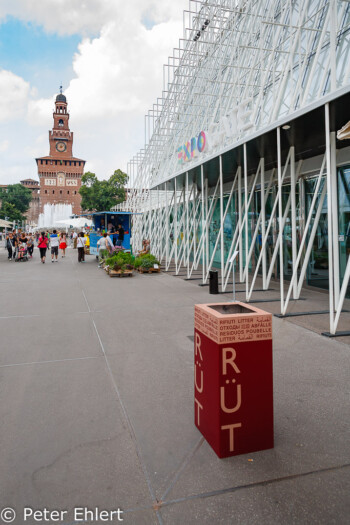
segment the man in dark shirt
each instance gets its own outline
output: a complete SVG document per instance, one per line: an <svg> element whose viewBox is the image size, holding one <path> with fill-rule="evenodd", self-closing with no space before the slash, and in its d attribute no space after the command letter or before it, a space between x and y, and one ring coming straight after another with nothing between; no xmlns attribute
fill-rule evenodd
<svg viewBox="0 0 350 525"><path fill-rule="evenodd" d="M118 225L118 229L117 231L118 235L117 246L122 246L122 245L124 238L124 230L122 225L120 224Z"/></svg>

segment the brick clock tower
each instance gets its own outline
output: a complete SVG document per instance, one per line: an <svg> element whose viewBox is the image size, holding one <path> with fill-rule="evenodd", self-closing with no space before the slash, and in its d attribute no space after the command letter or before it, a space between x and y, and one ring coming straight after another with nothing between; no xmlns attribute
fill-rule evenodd
<svg viewBox="0 0 350 525"><path fill-rule="evenodd" d="M67 111L67 102L66 98L62 93L62 87L60 87L60 94L56 96L53 128L49 133L49 139L50 151L49 156L37 158L38 174L40 181L40 212L43 212L44 204L72 204L73 214L79 214L82 212L80 204L81 200L81 196L78 192L81 185L81 178L84 171L85 161L73 156L72 148L73 144L73 133L69 128L69 114Z"/></svg>

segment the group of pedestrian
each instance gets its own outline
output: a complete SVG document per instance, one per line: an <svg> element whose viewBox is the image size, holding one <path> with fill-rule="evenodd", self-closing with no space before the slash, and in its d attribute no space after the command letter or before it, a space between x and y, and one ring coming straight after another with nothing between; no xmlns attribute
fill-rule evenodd
<svg viewBox="0 0 350 525"><path fill-rule="evenodd" d="M32 258L35 242L39 249L41 262L45 264L48 249L50 248L51 254L51 263L58 262L59 249L64 259L68 241L66 232L58 232L54 228L53 232L45 231L33 233L18 232L14 231L7 234L6 239L6 247L8 251L8 259L12 261L12 257L17 260L26 257ZM100 257L102 251L107 250L110 254L119 248L122 249L124 238L124 228L120 223L117 229L113 228L118 237L114 242L108 233L104 233L97 243L99 249ZM78 233L74 231L70 236L74 248L78 249L78 262L85 263L85 252L87 241L84 232ZM145 247L145 254L150 249Z"/></svg>
<svg viewBox="0 0 350 525"><path fill-rule="evenodd" d="M51 249L51 259L52 263L58 260L58 251L61 250L62 258L66 256L67 240L66 233L62 232L58 234L56 230L53 230L52 233L43 231L40 233L33 234L29 232L9 232L6 237L6 248L8 252L8 259L22 260L25 257L32 258L35 244L35 241L40 251L40 258L42 263L45 263L47 250L50 245Z"/></svg>
<svg viewBox="0 0 350 525"><path fill-rule="evenodd" d="M10 260L15 259L19 260L25 257L32 258L34 247L34 239L32 234L19 231L20 232L14 232L9 233L6 237L6 248L8 251L8 259Z"/></svg>

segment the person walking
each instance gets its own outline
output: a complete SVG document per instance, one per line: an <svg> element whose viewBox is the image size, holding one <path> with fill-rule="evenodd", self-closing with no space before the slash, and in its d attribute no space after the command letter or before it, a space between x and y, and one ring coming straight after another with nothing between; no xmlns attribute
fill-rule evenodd
<svg viewBox="0 0 350 525"><path fill-rule="evenodd" d="M17 230L13 230L12 245L13 246L12 257L13 260L17 260L16 259L18 248L18 242L19 234L15 231Z"/></svg>
<svg viewBox="0 0 350 525"><path fill-rule="evenodd" d="M85 263L85 249L86 239L83 232L80 232L77 239L78 258L78 262L82 262Z"/></svg>
<svg viewBox="0 0 350 525"><path fill-rule="evenodd" d="M97 244L99 251L99 267L101 267L101 263L103 258L103 251L104 253L107 249L108 251L108 246L107 233L104 233L102 237L98 240Z"/></svg>
<svg viewBox="0 0 350 525"><path fill-rule="evenodd" d="M27 242L27 248L29 257L32 258L33 254L34 246L34 241L33 236L30 232L28 235Z"/></svg>
<svg viewBox="0 0 350 525"><path fill-rule="evenodd" d="M48 240L46 235L45 232L41 232L41 236L39 238L38 243L38 247L40 251L40 256L42 264L43 263L45 263L46 253L48 244Z"/></svg>
<svg viewBox="0 0 350 525"><path fill-rule="evenodd" d="M118 226L117 234L118 232L118 237L116 245L121 247L124 240L124 234L125 232L123 227L120 223Z"/></svg>
<svg viewBox="0 0 350 525"><path fill-rule="evenodd" d="M76 249L77 247L77 241L78 235L76 231L74 231L73 234L73 248Z"/></svg>
<svg viewBox="0 0 350 525"><path fill-rule="evenodd" d="M13 234L11 231L6 237L6 247L8 251L8 260L12 260L13 253L14 249L14 241Z"/></svg>
<svg viewBox="0 0 350 525"><path fill-rule="evenodd" d="M26 236L25 232L22 232L19 238L20 239L17 239L18 250L18 254L17 258L18 260L22 260L27 253L27 242L28 240Z"/></svg>
<svg viewBox="0 0 350 525"><path fill-rule="evenodd" d="M53 232L50 237L51 251L52 264L53 264L55 259L57 263L58 261L58 257L59 241L57 233L57 232L54 228Z"/></svg>
<svg viewBox="0 0 350 525"><path fill-rule="evenodd" d="M111 238L107 233L106 235L106 247L110 255L111 253L112 255L113 249L114 247L113 242Z"/></svg>
<svg viewBox="0 0 350 525"><path fill-rule="evenodd" d="M66 233L62 232L60 235L60 240L59 249L60 249L62 254L62 258L65 257L65 252L67 245L67 240Z"/></svg>

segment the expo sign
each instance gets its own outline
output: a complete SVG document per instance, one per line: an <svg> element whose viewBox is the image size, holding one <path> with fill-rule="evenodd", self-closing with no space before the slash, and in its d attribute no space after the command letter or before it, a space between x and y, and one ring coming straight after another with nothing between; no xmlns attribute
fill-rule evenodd
<svg viewBox="0 0 350 525"><path fill-rule="evenodd" d="M205 132L201 131L198 136L199 137L194 137L183 145L178 148L177 151L178 161L180 165L191 160L195 157L197 153L201 153L204 151L207 142Z"/></svg>

